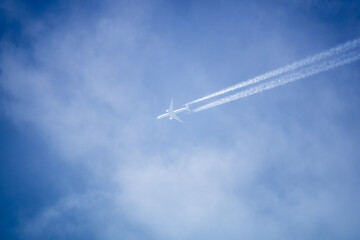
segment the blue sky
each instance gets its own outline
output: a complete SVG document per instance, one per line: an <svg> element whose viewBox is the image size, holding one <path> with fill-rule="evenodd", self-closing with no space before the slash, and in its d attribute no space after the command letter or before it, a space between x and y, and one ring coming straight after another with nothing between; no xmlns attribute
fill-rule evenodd
<svg viewBox="0 0 360 240"><path fill-rule="evenodd" d="M175 108L195 99L359 37L360 33L360 4L356 1L189 1L76 1L5 1L0 6L0 239L358 239L360 235L359 145L360 69L357 62L202 112L180 115L186 124L155 118L167 108L173 96Z"/></svg>

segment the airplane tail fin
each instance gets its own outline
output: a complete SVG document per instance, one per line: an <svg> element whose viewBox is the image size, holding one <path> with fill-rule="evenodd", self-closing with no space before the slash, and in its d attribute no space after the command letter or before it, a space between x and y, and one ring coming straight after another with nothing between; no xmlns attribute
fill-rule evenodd
<svg viewBox="0 0 360 240"><path fill-rule="evenodd" d="M182 120L175 115L174 114L173 119L174 119L182 123L184 123Z"/></svg>

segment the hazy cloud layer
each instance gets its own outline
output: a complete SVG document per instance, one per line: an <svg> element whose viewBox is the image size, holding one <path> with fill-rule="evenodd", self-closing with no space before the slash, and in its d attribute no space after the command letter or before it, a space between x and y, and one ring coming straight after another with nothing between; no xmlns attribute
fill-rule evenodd
<svg viewBox="0 0 360 240"><path fill-rule="evenodd" d="M359 125L350 118L359 120L359 114L354 110L360 103L359 96L350 89L359 89L357 64L340 71L345 83L335 74L324 75L317 83L308 82L268 92L261 97L235 103L215 112L203 113L187 116L185 125L155 119L166 107L172 94L186 100L194 99L213 87L231 85L218 78L225 71L224 78L238 82L239 75L267 72L261 67L272 67L274 63L285 64L292 57L306 57L296 53L295 44L278 38L279 33L291 31L281 21L283 13L274 10L273 35L269 34L267 39L261 39L263 31L267 31L262 20L255 21L247 37L239 37L249 28L245 23L250 15L264 11L263 19L269 17L262 5L236 6L244 9L244 19L232 13L227 4L218 4L221 10L230 12L234 19L225 19L213 27L214 34L224 31L223 38L206 38L213 31L195 14L200 12L205 20L217 8L211 3L209 8L199 3L179 5L175 12L171 4L154 1L152 5L140 2L114 4L109 1L96 13L84 11L78 14L76 9L60 16L50 14L40 19L27 18L23 35L31 46L22 46L3 40L1 56L1 86L9 96L6 103L6 114L18 125L29 124L37 129L48 143L48 147L67 163L81 166L86 169L84 192L69 191L51 206L46 206L33 217L24 219L18 228L19 234L23 239L233 239L354 239L359 236L360 210L356 203L360 193L358 189L359 152L357 148ZM232 29L233 20L239 21L239 32L233 36L222 27L227 26ZM260 61L257 65L248 68L249 73L239 73L239 67L256 62ZM308 37L313 33L299 23L298 31ZM228 65L220 64L217 70L213 69L215 63L221 62L224 56L229 56ZM242 50L244 59L230 54L232 48L237 55ZM192 33L205 39L193 42ZM348 84L349 88L342 91L337 85ZM236 40L245 44L236 51ZM208 46L214 47L208 55L204 53ZM194 20L194 25L185 23L187 19ZM302 46L303 51L313 48ZM202 89L203 82L209 83Z"/></svg>

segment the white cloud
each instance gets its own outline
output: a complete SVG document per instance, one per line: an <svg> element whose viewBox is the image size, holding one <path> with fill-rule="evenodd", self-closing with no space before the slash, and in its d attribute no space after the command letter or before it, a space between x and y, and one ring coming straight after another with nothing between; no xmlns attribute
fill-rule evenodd
<svg viewBox="0 0 360 240"><path fill-rule="evenodd" d="M164 122L159 129L152 108L156 101L156 93L149 93L147 89L154 79L146 75L153 59L160 60L155 66L166 65L169 49L162 45L162 38L154 34L146 23L150 6L139 6L120 16L114 14L116 7L89 20L69 16L69 21L53 29L44 22L29 24L32 45L29 49L12 46L1 54L1 85L13 98L8 105L8 114L20 124L27 122L37 127L61 157L70 162L80 163L89 170L87 192L66 194L53 206L47 207L35 217L26 221L22 228L24 238L47 238L52 235L64 238L89 234L92 238L105 239L145 239L152 237L160 239L290 239L298 234L305 237L314 236L321 223L338 234L353 230L352 225L339 227L340 218L350 216L354 223L359 217L350 214L351 210L346 204L349 199L340 195L352 192L331 187L336 181L331 178L337 175L327 167L327 160L334 156L331 169L339 169L345 174L353 174L352 170L341 166L337 159L342 155L343 147L330 139L341 131L331 128L331 121L321 120L324 128L317 129L321 134L313 136L313 130L294 122L285 131L280 123L274 124L244 109L250 116L244 116L247 126L240 126L238 116L217 116L224 124L232 127L222 145L211 144L211 140L204 139L201 143L196 141L202 137L183 126L169 130ZM220 130L209 123L200 131L207 131L209 138L215 138L223 135L210 132ZM288 115L277 112L273 118L277 120ZM203 70L192 69L189 74L199 75ZM339 136L347 141L343 145L351 145L351 140L344 136ZM336 102L338 98L330 94L329 99ZM329 147L334 151L328 154L323 154ZM341 179L340 184L347 184L347 179ZM197 66L189 61L185 66ZM303 133L304 140L296 140ZM324 129L330 133L324 135Z"/></svg>

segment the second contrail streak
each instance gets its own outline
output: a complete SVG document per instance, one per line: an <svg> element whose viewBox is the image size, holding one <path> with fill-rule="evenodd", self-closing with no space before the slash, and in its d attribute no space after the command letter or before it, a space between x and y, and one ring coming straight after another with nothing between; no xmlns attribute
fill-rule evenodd
<svg viewBox="0 0 360 240"><path fill-rule="evenodd" d="M232 86L208 95L197 99L186 104L189 105L201 102L239 89L250 85L255 84L268 79L274 78L279 76L296 70L300 68L317 65L320 61L325 61L334 57L338 57L347 52L355 49L360 46L360 39L355 39L357 40L350 41L336 47L332 48L328 50L294 63L264 74L248 80Z"/></svg>
<svg viewBox="0 0 360 240"><path fill-rule="evenodd" d="M360 59L360 54L359 50L354 50L354 51L343 53L331 59L318 62L311 65L303 69L284 76L275 78L270 81L255 86L239 92L235 94L228 96L207 104L199 107L193 110L193 112L198 112L229 102L268 90L287 83L305 78L321 72L323 72L331 69L337 67L353 62Z"/></svg>

